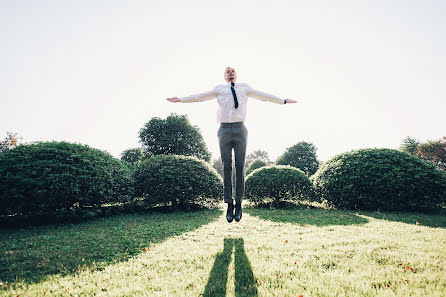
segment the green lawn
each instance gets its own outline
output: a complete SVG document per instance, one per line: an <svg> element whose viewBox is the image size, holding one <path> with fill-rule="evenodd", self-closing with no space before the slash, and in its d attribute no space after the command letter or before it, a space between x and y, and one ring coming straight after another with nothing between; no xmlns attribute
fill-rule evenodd
<svg viewBox="0 0 446 297"><path fill-rule="evenodd" d="M0 296L222 296L446 296L446 216L438 214L359 212L330 210L306 206L288 206L280 209L246 208L241 223L226 223L223 210L123 215L75 224L63 224L0 231Z"/></svg>

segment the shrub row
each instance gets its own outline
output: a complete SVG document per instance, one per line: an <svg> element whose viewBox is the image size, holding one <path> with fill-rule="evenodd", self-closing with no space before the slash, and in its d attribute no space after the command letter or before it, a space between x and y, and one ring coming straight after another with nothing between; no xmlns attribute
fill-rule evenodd
<svg viewBox="0 0 446 297"><path fill-rule="evenodd" d="M110 208L104 206L121 205L132 206L135 202L135 195L143 200L147 205L168 204L183 206L190 204L212 205L220 200L222 189L221 178L209 164L194 157L163 155L153 157L136 166L130 166L107 153L85 145L62 142L42 142L37 144L23 145L0 154L0 217L33 217L37 216L48 217L89 217L98 215Z"/></svg>
<svg viewBox="0 0 446 297"><path fill-rule="evenodd" d="M257 203L269 201L308 199L325 203L340 209L369 210L391 210L424 211L442 208L446 206L446 174L438 170L432 165L406 153L390 149L362 149L338 155L325 163L311 178L313 185L303 172L296 168L276 166L264 167L253 171L246 179L246 196L252 201Z"/></svg>
<svg viewBox="0 0 446 297"><path fill-rule="evenodd" d="M216 171L206 162L193 157L170 155L160 155L152 157L131 168L124 163L105 152L83 145L64 142L43 142L38 144L23 145L0 154L0 216L27 215L83 214L96 215L105 204L124 204L133 205L135 197L149 206L160 204L185 207L192 204L213 205L222 200L222 180ZM436 169L431 164L399 151L387 149L364 149L338 155L328 161L316 172L311 181L304 172L294 167L278 165L261 167L254 170L246 177L246 198L256 203L285 200L318 200L342 209L387 210L426 210L441 207L446 204L446 174Z"/></svg>

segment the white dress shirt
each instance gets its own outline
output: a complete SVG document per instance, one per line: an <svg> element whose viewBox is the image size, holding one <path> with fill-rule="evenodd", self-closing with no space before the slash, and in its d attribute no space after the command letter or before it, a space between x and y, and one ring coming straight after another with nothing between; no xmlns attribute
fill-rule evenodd
<svg viewBox="0 0 446 297"><path fill-rule="evenodd" d="M220 123L224 123L241 122L245 121L246 115L246 105L249 97L264 101L270 101L279 104L285 104L285 100L275 96L251 88L248 84L242 83L235 83L234 87L237 97L239 105L237 109L235 108L233 95L231 89L231 83L229 82L225 85L218 85L208 92L201 93L194 95L179 98L181 102L186 103L203 101L217 98L218 105L217 116L217 121Z"/></svg>

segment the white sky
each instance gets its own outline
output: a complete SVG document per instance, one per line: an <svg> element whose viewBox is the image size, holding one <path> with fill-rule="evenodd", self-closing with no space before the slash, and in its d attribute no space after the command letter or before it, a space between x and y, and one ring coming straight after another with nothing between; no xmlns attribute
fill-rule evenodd
<svg viewBox="0 0 446 297"><path fill-rule="evenodd" d="M213 156L218 157L216 100L192 104L169 103L164 98L176 96L180 97L208 90L223 82L223 72L227 65L237 69L238 82L246 82L256 89L285 98L298 99L300 104L278 105L253 99L249 102L246 124L249 130L248 153L256 149L265 149L273 160L287 148L300 141L313 142L318 149L318 157L324 161L339 153L359 148L372 147L397 148L407 135L423 141L437 139L446 135L446 1L396 0L309 1L286 0L266 1L109 1L74 1L0 0L0 138L4 138L7 131L19 133L24 142L58 140L83 143L109 152L117 158L123 150L139 146L138 130L154 116L165 117L172 112L188 115L191 122L199 127Z"/></svg>

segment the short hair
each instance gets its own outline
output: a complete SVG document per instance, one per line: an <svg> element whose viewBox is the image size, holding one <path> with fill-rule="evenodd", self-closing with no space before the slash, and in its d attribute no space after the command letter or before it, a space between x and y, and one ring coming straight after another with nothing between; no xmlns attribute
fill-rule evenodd
<svg viewBox="0 0 446 297"><path fill-rule="evenodd" d="M224 72L224 75L228 69L231 69L235 71L236 70L232 67L228 66L228 68L227 66Z"/></svg>

